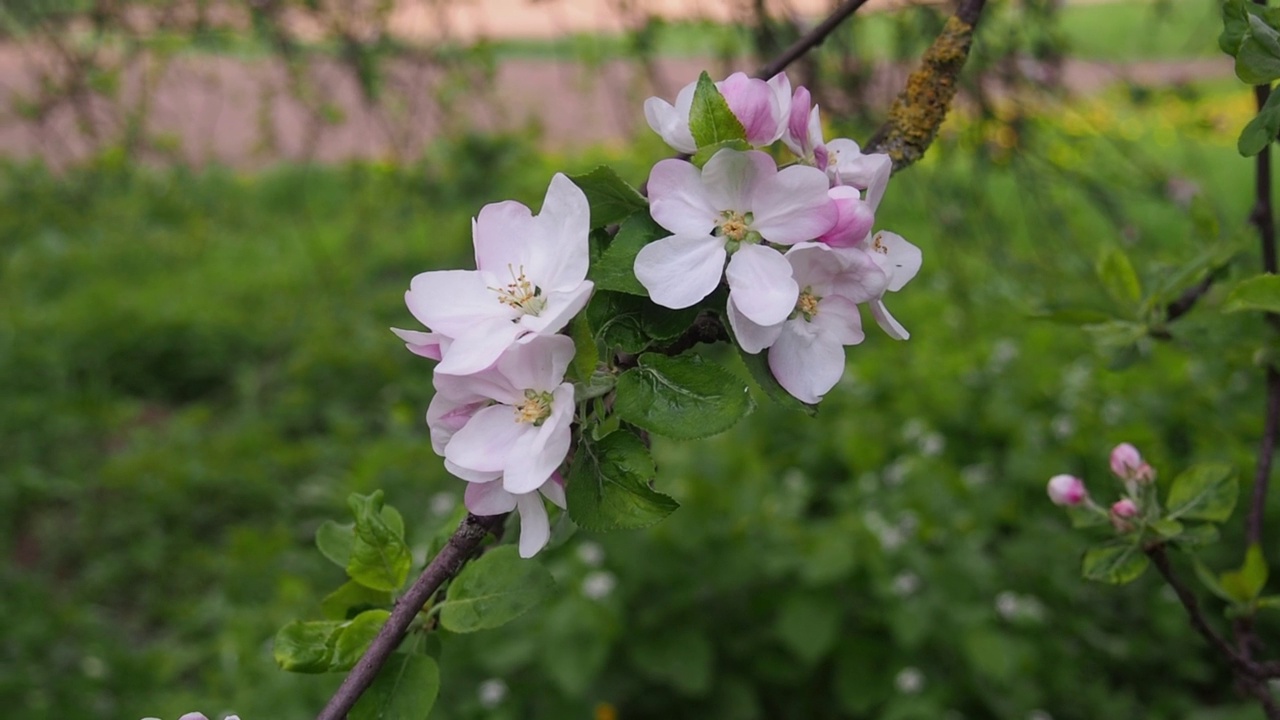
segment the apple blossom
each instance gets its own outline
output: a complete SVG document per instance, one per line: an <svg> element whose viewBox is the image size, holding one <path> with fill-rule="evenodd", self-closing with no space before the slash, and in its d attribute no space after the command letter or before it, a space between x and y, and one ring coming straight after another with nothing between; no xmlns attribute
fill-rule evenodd
<svg viewBox="0 0 1280 720"><path fill-rule="evenodd" d="M563 174L556 174L550 182L540 214L535 217L525 205L512 201L486 205L472 223L477 269L424 272L414 277L405 298L410 312L423 324L452 341L436 370L438 374L463 375L479 371L493 363L512 344L557 333L586 305L594 285L585 279L588 265L589 204L583 192ZM425 348L420 355L434 352Z"/></svg>
<svg viewBox="0 0 1280 720"><path fill-rule="evenodd" d="M858 244L868 236L874 224L875 216L874 210L870 203L863 199L857 189L850 186L835 186L828 191L828 195L834 203L837 210L837 219L833 227L817 239L822 242L835 247L850 247Z"/></svg>
<svg viewBox="0 0 1280 720"><path fill-rule="evenodd" d="M1110 455L1110 468L1116 476L1128 482L1149 483L1155 479L1155 470L1143 460L1137 449L1129 443L1122 443L1114 448Z"/></svg>
<svg viewBox="0 0 1280 720"><path fill-rule="evenodd" d="M1113 525L1118 532L1128 532L1134 529L1133 523L1127 522L1138 515L1139 509L1136 503L1131 498L1123 498L1114 503L1110 509L1110 519Z"/></svg>
<svg viewBox="0 0 1280 720"><path fill-rule="evenodd" d="M715 84L735 116L743 125L748 143L757 147L767 146L778 140L785 130L790 112L791 96L790 82L784 73L779 73L766 82L738 72ZM644 102L644 113L649 126L677 151L689 154L696 152L698 148L690 129L690 117L697 85L696 81L687 85L678 92L674 106L661 98L651 97Z"/></svg>
<svg viewBox="0 0 1280 720"><path fill-rule="evenodd" d="M548 514L542 500L543 496L562 509L567 508L562 476L555 472L543 484L533 491L522 493L513 493L505 489L501 480L468 484L464 496L464 504L471 513L482 516L501 514L517 510L521 520L521 527L518 548L521 558L531 558L544 547L550 539L550 527Z"/></svg>
<svg viewBox="0 0 1280 720"><path fill-rule="evenodd" d="M427 413L434 448L445 457L446 470L469 482L488 482L502 477L504 490L516 494L530 493L542 486L567 456L570 442L570 428L574 414L574 388L562 380L574 353L573 341L566 336L539 336L508 348L491 368L469 376L434 375L437 393Z"/></svg>
<svg viewBox="0 0 1280 720"><path fill-rule="evenodd" d="M841 138L826 143L828 162L825 168L832 185L846 185L855 187L866 192L866 199L871 205L873 210L877 208L883 196L892 173L892 160L888 155L879 153L863 154L857 143L853 140Z"/></svg>
<svg viewBox="0 0 1280 720"><path fill-rule="evenodd" d="M867 236L857 247L866 250L888 278L885 292L897 292L918 273L922 263L922 254L920 249L893 232L881 231ZM889 312L884 303L882 297L871 300L868 304L877 323L890 337L900 340L909 339L910 335L906 330Z"/></svg>
<svg viewBox="0 0 1280 720"><path fill-rule="evenodd" d="M1080 478L1066 474L1060 474L1051 478L1048 482L1047 491L1052 502L1056 505L1068 507L1074 507L1083 504L1087 497L1087 491L1083 482Z"/></svg>
<svg viewBox="0 0 1280 720"><path fill-rule="evenodd" d="M786 129L782 137L784 143L804 164L811 165L825 171L829 161L829 154L824 141L818 105L810 105L811 96L807 88L800 86L796 90L791 101L790 115Z"/></svg>
<svg viewBox="0 0 1280 720"><path fill-rule="evenodd" d="M840 250L821 243L802 243L789 250L785 257L792 269L792 275L801 288L791 315L781 322L770 326L759 325L740 312L733 297L729 299L727 316L739 343L745 351L753 354L768 348L768 363L772 373L785 390L803 402L816 403L837 383L845 368L844 346L858 344L865 338L856 304L879 296L888 279L868 254L856 247Z"/></svg>
<svg viewBox="0 0 1280 720"><path fill-rule="evenodd" d="M181 716L178 720L209 720L207 716L202 713L196 712L188 713ZM234 715L227 715L223 720L239 720L238 716ZM159 720L156 718L144 718L141 720Z"/></svg>
<svg viewBox="0 0 1280 720"><path fill-rule="evenodd" d="M782 255L760 241L789 245L814 239L831 229L839 213L829 196L825 174L813 167L793 166L779 171L773 159L763 152L720 150L700 169L684 160L661 160L652 170L648 184L652 217L658 224L674 234L646 245L636 256L634 273L656 304L675 309L690 307L714 291L724 273L739 311L759 325L773 325L785 319L794 309L799 290ZM727 269L724 260L732 252Z"/></svg>

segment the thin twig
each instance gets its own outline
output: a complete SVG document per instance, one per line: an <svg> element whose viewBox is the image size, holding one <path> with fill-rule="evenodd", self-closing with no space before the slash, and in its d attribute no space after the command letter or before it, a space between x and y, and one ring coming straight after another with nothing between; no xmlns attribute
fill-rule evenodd
<svg viewBox="0 0 1280 720"><path fill-rule="evenodd" d="M318 716L316 720L343 720L375 678L377 674L406 635L409 626L428 600L444 582L457 573L488 534L503 523L507 515L479 516L468 514L442 550L431 561L406 594L398 600L390 616L370 646Z"/></svg>
<svg viewBox="0 0 1280 720"><path fill-rule="evenodd" d="M833 13L786 49L782 54L756 71L755 78L768 79L783 71L792 63L820 44L845 20L865 4L869 0L846 0L846 2L836 9Z"/></svg>
<svg viewBox="0 0 1280 720"><path fill-rule="evenodd" d="M1209 624L1200 607L1199 602L1194 593L1174 572L1163 544L1158 544L1146 549L1146 553L1162 576L1174 591L1186 611L1192 626L1198 632L1225 658L1235 673L1253 678L1259 674L1260 670L1255 664L1243 657Z"/></svg>
<svg viewBox="0 0 1280 720"><path fill-rule="evenodd" d="M1270 479L1277 432L1280 432L1280 376L1273 367L1266 370L1267 406L1250 506L1246 521L1247 538L1250 544L1261 543L1267 493ZM1280 264L1277 259L1275 220L1272 199L1271 174L1271 147L1268 143L1256 157L1255 176L1255 200L1249 219L1259 232L1263 271L1270 274L1280 273ZM1254 86L1255 101L1259 112L1264 107L1271 93L1270 85ZM1268 312L1267 320L1273 328L1280 329L1280 315Z"/></svg>

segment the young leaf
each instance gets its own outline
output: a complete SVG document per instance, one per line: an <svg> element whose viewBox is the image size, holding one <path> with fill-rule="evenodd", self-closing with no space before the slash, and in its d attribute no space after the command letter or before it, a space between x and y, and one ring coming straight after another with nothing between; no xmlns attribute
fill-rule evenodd
<svg viewBox="0 0 1280 720"><path fill-rule="evenodd" d="M615 411L622 420L655 433L677 439L695 439L710 436L726 430L752 411L755 406L747 387L731 373L694 355L671 357L649 353L639 357L639 366L626 371L618 378Z"/></svg>
<svg viewBox="0 0 1280 720"><path fill-rule="evenodd" d="M1116 302L1128 306L1136 305L1142 298L1140 282L1127 254L1119 246L1108 246L1102 252L1096 266L1096 273L1107 291Z"/></svg>
<svg viewBox="0 0 1280 720"><path fill-rule="evenodd" d="M586 194L590 209L590 224L592 228L597 228L618 222L638 211L647 209L649 203L636 189L622 179L612 168L602 165L587 173L568 177Z"/></svg>
<svg viewBox="0 0 1280 720"><path fill-rule="evenodd" d="M1235 312L1251 310L1258 310L1266 312L1280 312L1280 276L1271 274L1263 274L1245 280L1236 285L1229 294L1222 308L1224 312Z"/></svg>
<svg viewBox="0 0 1280 720"><path fill-rule="evenodd" d="M1205 588L1221 599L1229 603L1235 603L1236 601L1228 591L1223 586L1214 572L1210 569L1197 557L1192 554L1191 559L1194 572Z"/></svg>
<svg viewBox="0 0 1280 720"><path fill-rule="evenodd" d="M599 290L614 291L647 297L649 292L639 283L634 273L635 258L643 247L653 241L672 234L653 221L646 210L634 213L623 222L617 234L598 260L591 266L588 277L594 282Z"/></svg>
<svg viewBox="0 0 1280 720"><path fill-rule="evenodd" d="M389 592L369 588L354 581L348 581L321 601L321 609L326 618L342 621L348 620L364 611L391 605L391 596Z"/></svg>
<svg viewBox="0 0 1280 720"><path fill-rule="evenodd" d="M350 712L347 720L426 720L436 700L440 685L439 669L435 660L426 655L394 653Z"/></svg>
<svg viewBox="0 0 1280 720"><path fill-rule="evenodd" d="M390 614L387 610L377 609L364 612L345 624L336 638L333 655L330 662L330 672L345 672L350 670L365 652L385 623Z"/></svg>
<svg viewBox="0 0 1280 720"><path fill-rule="evenodd" d="M1201 547L1216 542L1219 538L1219 532L1214 524L1206 523L1189 527L1176 537L1171 540L1184 549L1191 549Z"/></svg>
<svg viewBox="0 0 1280 720"><path fill-rule="evenodd" d="M1253 601L1261 594L1268 577L1268 566L1260 546L1254 542L1247 549L1244 562L1240 569L1222 573L1219 579L1221 587L1234 602L1247 604Z"/></svg>
<svg viewBox="0 0 1280 720"><path fill-rule="evenodd" d="M396 528L394 520L390 524L383 512L383 496L380 490L366 496L351 494L349 503L356 517L355 539L346 569L352 579L372 589L393 592L399 589L405 583L411 564L410 550L396 530L403 528Z"/></svg>
<svg viewBox="0 0 1280 720"><path fill-rule="evenodd" d="M1220 464L1200 464L1187 469L1174 480L1165 504L1168 519L1201 520L1224 522L1231 514L1237 500L1238 486L1232 466Z"/></svg>
<svg viewBox="0 0 1280 720"><path fill-rule="evenodd" d="M1082 575L1087 579L1116 585L1125 584L1137 578L1149 566L1149 561L1136 538L1114 540L1102 545L1092 548L1086 552L1082 565Z"/></svg>
<svg viewBox="0 0 1280 720"><path fill-rule="evenodd" d="M1280 94L1273 93L1268 98L1266 102L1255 117L1247 124L1240 134L1237 145L1238 152L1243 156L1249 157L1255 156L1275 140L1280 132Z"/></svg>
<svg viewBox="0 0 1280 720"><path fill-rule="evenodd" d="M698 148L734 140L746 140L745 129L739 119L734 115L727 102L708 74L704 71L697 81L689 120L691 133Z"/></svg>
<svg viewBox="0 0 1280 720"><path fill-rule="evenodd" d="M596 531L644 528L661 521L679 506L673 499L651 489L649 483L655 474L654 465L644 444L632 433L619 430L603 436L596 443L581 441L573 461L567 486L567 502L569 515L581 529Z"/></svg>
<svg viewBox="0 0 1280 720"><path fill-rule="evenodd" d="M281 668L287 671L302 673L323 673L329 670L337 635L344 623L333 621L315 621L311 622L293 621L281 628L275 636L273 651L274 659Z"/></svg>
<svg viewBox="0 0 1280 720"><path fill-rule="evenodd" d="M534 560L519 558L516 546L504 545L491 550L466 566L449 587L446 601L440 605L440 620L443 627L451 632L464 633L498 627L518 617L550 595L554 591L555 583L549 572Z"/></svg>
<svg viewBox="0 0 1280 720"><path fill-rule="evenodd" d="M1254 13L1249 13L1247 17L1248 28L1240 44L1236 55L1235 72L1242 81L1251 85L1266 84L1280 77L1280 33L1269 24L1267 20Z"/></svg>
<svg viewBox="0 0 1280 720"><path fill-rule="evenodd" d="M586 313L580 313L571 320L569 325L570 335L574 341L575 351L572 364L574 375L581 381L586 382L590 380L595 372L600 359L599 350ZM579 401L585 398L575 395Z"/></svg>
<svg viewBox="0 0 1280 720"><path fill-rule="evenodd" d="M319 527L316 532L315 542L317 547L324 556L339 566L345 569L350 559L351 551L355 541L354 524L341 525L332 520L326 520Z"/></svg>

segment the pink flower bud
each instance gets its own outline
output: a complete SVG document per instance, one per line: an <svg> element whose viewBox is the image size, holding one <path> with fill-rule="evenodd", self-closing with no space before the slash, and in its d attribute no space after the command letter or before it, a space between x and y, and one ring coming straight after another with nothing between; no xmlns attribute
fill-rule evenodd
<svg viewBox="0 0 1280 720"><path fill-rule="evenodd" d="M1138 514L1138 508L1135 502L1127 497L1114 503L1111 508L1112 515L1124 519L1132 518Z"/></svg>
<svg viewBox="0 0 1280 720"><path fill-rule="evenodd" d="M1082 479L1066 474L1060 474L1051 478L1047 487L1048 495L1053 503L1060 506L1071 507L1080 505L1088 495Z"/></svg>
<svg viewBox="0 0 1280 720"><path fill-rule="evenodd" d="M1110 466L1113 473L1124 480L1131 480L1135 478L1140 469L1144 464L1141 456L1136 448L1128 443L1122 443L1113 449L1110 456Z"/></svg>

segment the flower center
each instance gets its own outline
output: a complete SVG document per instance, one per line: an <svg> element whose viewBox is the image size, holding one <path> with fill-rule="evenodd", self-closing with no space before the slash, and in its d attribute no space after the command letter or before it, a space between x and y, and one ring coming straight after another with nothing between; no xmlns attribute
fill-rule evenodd
<svg viewBox="0 0 1280 720"><path fill-rule="evenodd" d="M811 287L805 287L799 295L795 311L807 322L811 322L813 318L818 313L818 306L821 299L813 294Z"/></svg>
<svg viewBox="0 0 1280 720"><path fill-rule="evenodd" d="M889 252L888 248L882 242L882 233L878 233L873 237L872 251L887 255Z"/></svg>
<svg viewBox="0 0 1280 720"><path fill-rule="evenodd" d="M525 274L523 266L520 266L518 273L509 263L508 268L513 281L501 288L492 287L487 288L496 292L500 303L522 311L524 314L537 316L546 306L546 300L541 295L541 290L528 280Z"/></svg>
<svg viewBox="0 0 1280 720"><path fill-rule="evenodd" d="M551 392L538 392L534 390L528 389L524 391L525 402L515 407L516 422L531 424L539 428L551 414L553 397Z"/></svg>
<svg viewBox="0 0 1280 720"><path fill-rule="evenodd" d="M722 219L718 226L718 234L733 243L740 243L747 239L750 232L750 225L752 218L750 213L742 214L732 210L722 212Z"/></svg>

